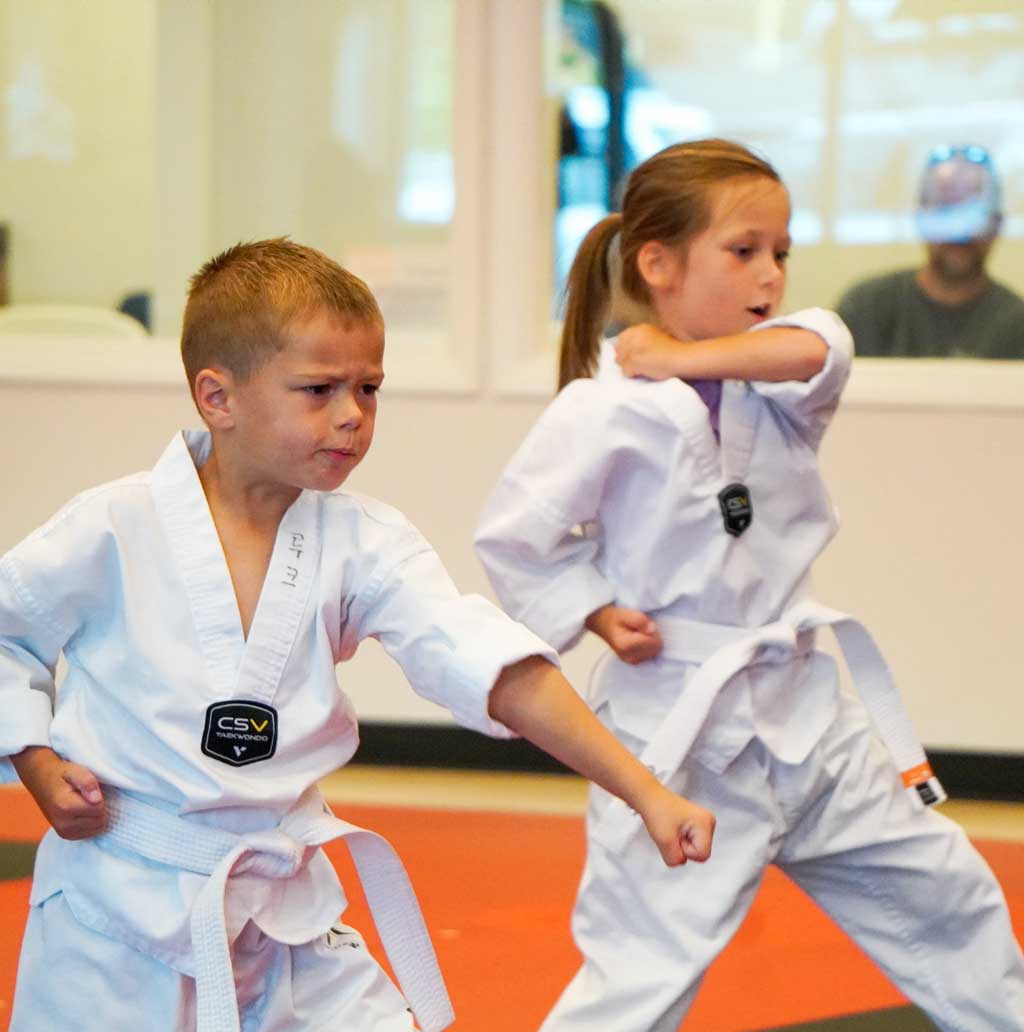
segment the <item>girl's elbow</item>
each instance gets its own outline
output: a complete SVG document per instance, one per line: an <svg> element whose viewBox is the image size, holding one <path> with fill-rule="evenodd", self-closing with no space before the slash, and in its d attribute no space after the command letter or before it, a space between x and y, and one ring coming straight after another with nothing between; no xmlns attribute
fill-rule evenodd
<svg viewBox="0 0 1024 1032"><path fill-rule="evenodd" d="M810 380L824 369L828 356L828 346L821 338L816 336L813 340L809 341L801 354L799 375L797 378L805 382Z"/></svg>

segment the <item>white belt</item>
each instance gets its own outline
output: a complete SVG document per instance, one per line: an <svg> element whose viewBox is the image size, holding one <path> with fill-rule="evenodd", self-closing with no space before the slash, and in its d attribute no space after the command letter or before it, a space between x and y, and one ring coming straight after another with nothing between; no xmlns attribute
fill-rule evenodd
<svg viewBox="0 0 1024 1032"><path fill-rule="evenodd" d="M289 878L303 868L316 848L339 837L346 839L381 939L403 993L424 1032L439 1032L453 1023L454 1014L412 885L395 849L381 836L336 818L313 788L289 815L289 829L295 831L294 813L300 816L301 830L295 838L279 828L241 835L191 822L108 788L105 792L109 819L105 836L111 841L150 860L209 876L191 910L191 927L197 987L197 1032L238 1032L240 1025L225 919L225 895L231 889L230 875L244 872L274 878Z"/></svg>
<svg viewBox="0 0 1024 1032"><path fill-rule="evenodd" d="M856 687L880 735L897 764L907 791L928 806L944 801L947 796L932 771L905 710L888 667L878 647L863 625L849 616L810 600L794 605L777 622L752 629L723 626L673 618L656 618L665 645L662 655L673 660L702 663L639 757L663 783L678 771L704 723L718 692L740 671L756 662L782 663L812 647L815 627L830 626L837 638ZM594 831L595 837L613 852L623 848L641 824L640 817L618 798L612 800Z"/></svg>

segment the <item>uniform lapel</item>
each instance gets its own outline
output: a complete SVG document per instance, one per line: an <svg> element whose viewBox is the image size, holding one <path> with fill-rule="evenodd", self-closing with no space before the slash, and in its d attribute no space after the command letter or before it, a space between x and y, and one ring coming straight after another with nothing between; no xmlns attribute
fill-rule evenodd
<svg viewBox="0 0 1024 1032"><path fill-rule="evenodd" d="M209 435L200 431L185 431L173 439L153 471L152 490L156 507L177 569L182 580L200 647L209 673L213 698L224 699L231 694L245 646L237 605L225 557L198 475L196 463L202 464L209 453Z"/></svg>
<svg viewBox="0 0 1024 1032"><path fill-rule="evenodd" d="M744 381L725 380L723 386L719 425L720 431L721 473L723 484L744 481L748 474L756 430L761 408L753 389Z"/></svg>
<svg viewBox="0 0 1024 1032"><path fill-rule="evenodd" d="M174 438L155 468L152 481L155 503L187 596L197 637L211 679L211 695L216 700L240 698L271 704L304 614L320 558L320 500L316 492L302 492L285 514L277 531L275 544L248 637L244 637L229 570L197 470L209 453L209 434L188 430Z"/></svg>
<svg viewBox="0 0 1024 1032"><path fill-rule="evenodd" d="M303 491L282 518L264 583L253 619L234 690L235 696L271 704L301 625L319 565L321 496L315 492Z"/></svg>

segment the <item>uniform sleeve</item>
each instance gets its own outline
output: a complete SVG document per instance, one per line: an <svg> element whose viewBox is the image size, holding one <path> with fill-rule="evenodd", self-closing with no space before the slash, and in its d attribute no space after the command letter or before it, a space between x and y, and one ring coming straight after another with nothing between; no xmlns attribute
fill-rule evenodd
<svg viewBox="0 0 1024 1032"><path fill-rule="evenodd" d="M613 412L600 404L599 385L587 379L571 383L552 402L507 467L482 511L475 537L475 550L504 609L562 652L574 645L583 633L585 619L592 611L615 601L615 591L596 565L601 540L580 530L595 521L614 454Z"/></svg>
<svg viewBox="0 0 1024 1032"><path fill-rule="evenodd" d="M29 746L49 746L49 730L57 698L54 674L60 654L105 597L104 558L105 521L101 506L86 504L90 491L74 500L0 559L0 782L18 779L9 758Z"/></svg>
<svg viewBox="0 0 1024 1032"><path fill-rule="evenodd" d="M460 594L434 550L417 534L411 531L399 553L403 556L380 575L367 593L368 603L361 612L352 613L359 638L375 637L402 669L411 686L419 695L448 709L461 725L499 739L513 737L514 733L488 715L489 694L504 667L538 654L558 666L557 652L481 596Z"/></svg>
<svg viewBox="0 0 1024 1032"><path fill-rule="evenodd" d="M812 447L817 448L837 407L850 372L853 355L853 339L845 324L834 312L816 308L759 323L752 332L780 326L800 327L818 333L828 348L824 367L808 381L752 382L754 390L778 408Z"/></svg>
<svg viewBox="0 0 1024 1032"><path fill-rule="evenodd" d="M47 746L55 696L54 670L67 635L48 615L30 593L24 571L9 554L0 563L0 715L0 782L17 781L17 776L9 757L30 746Z"/></svg>

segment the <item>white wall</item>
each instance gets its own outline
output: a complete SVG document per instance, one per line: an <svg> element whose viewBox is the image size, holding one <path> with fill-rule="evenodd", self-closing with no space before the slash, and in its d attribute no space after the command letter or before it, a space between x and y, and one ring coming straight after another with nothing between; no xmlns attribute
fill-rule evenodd
<svg viewBox="0 0 1024 1032"><path fill-rule="evenodd" d="M856 383L823 448L823 466L845 520L843 529L818 567L820 598L865 619L889 657L926 745L955 749L1024 751L1024 698L1017 645L1020 634L1019 586L1024 582L1024 550L1017 530L1024 507L1024 480L1018 475L1024 447L1024 407L934 409L860 403ZM151 465L176 427L196 422L184 387L35 384L6 380L0 372L0 467L4 472L0 527L0 549L7 549L79 489ZM473 397L413 397L393 393L383 397L376 442L367 463L352 477L352 486L396 504L425 531L464 590L488 591L469 544L476 514L498 471L541 409L541 401ZM341 674L363 719L444 721L446 714L412 695L395 666L370 642ZM570 677L581 683L596 651L591 641L566 660Z"/></svg>

